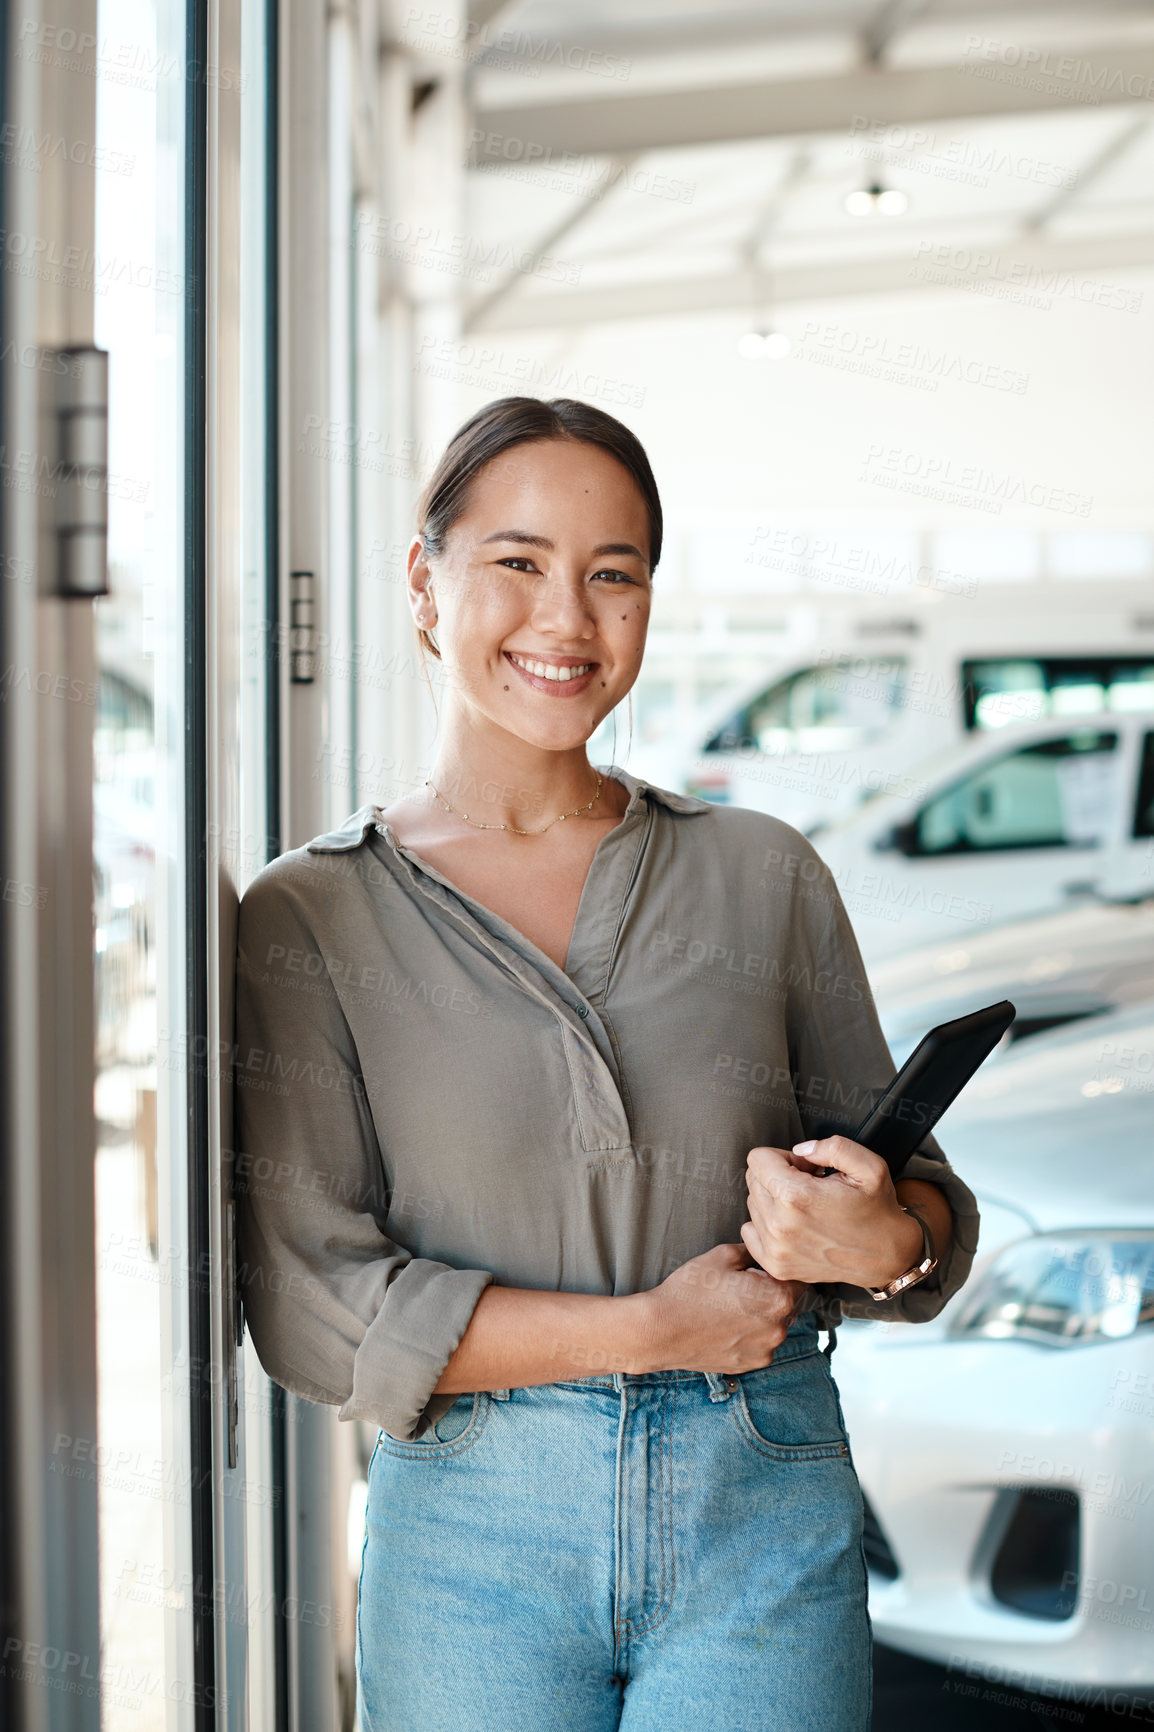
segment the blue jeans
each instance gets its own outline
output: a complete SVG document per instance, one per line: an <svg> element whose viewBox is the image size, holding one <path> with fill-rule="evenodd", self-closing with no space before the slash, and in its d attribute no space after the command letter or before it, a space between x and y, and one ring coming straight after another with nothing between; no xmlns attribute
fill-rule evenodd
<svg viewBox="0 0 1154 1732"><path fill-rule="evenodd" d="M770 1367L734 1378L698 1373L619 1374L461 1397L424 1440L405 1444L381 1432L371 1462L357 1626L357 1672L360 1732L611 1732L702 1732L866 1732L870 1714L870 1642L860 1494L835 1386L809 1314L797 1320Z"/></svg>

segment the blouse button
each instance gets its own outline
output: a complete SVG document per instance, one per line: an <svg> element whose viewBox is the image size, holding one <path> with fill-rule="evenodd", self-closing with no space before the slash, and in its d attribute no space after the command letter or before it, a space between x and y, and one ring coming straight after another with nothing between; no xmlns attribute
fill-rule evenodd
<svg viewBox="0 0 1154 1732"><path fill-rule="evenodd" d="M577 1013L583 1020L587 1019L589 1015L589 1007L583 1004L578 1006L577 1007Z"/></svg>

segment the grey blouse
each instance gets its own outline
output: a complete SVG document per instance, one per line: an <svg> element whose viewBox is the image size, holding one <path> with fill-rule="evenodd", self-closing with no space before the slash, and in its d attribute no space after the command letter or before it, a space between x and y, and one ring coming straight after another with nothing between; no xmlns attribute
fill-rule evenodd
<svg viewBox="0 0 1154 1732"><path fill-rule="evenodd" d="M894 1073L852 931L832 877L807 840L773 817L655 788L615 765L608 768L631 795L622 821L599 842L583 891L564 971L519 932L400 843L378 808L365 805L337 831L276 859L251 884L240 907L237 1003L237 1140L232 1177L240 1224L240 1281L249 1328L262 1365L278 1384L404 1439L419 1438L457 1397L432 1393L487 1284L621 1296L657 1286L679 1264L721 1242L737 1242L746 1210L745 1156L758 1143L789 1147L804 1136L852 1129ZM822 1322L848 1315L921 1321L933 1317L967 1277L978 1239L976 1203L929 1137L906 1173L942 1185L955 1216L955 1241L933 1277L884 1305L850 1286L823 1288Z"/></svg>

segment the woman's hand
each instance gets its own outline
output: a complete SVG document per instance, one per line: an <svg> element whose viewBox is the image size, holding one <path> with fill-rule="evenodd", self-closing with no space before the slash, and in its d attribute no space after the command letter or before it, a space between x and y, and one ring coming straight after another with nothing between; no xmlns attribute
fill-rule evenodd
<svg viewBox="0 0 1154 1732"><path fill-rule="evenodd" d="M754 1266L750 1253L740 1244L722 1244L680 1266L659 1286L642 1295L647 1307L647 1361L650 1369L685 1369L734 1375L767 1366L784 1338L806 1289L803 1283L779 1278Z"/></svg>
<svg viewBox="0 0 1154 1732"><path fill-rule="evenodd" d="M749 1221L740 1229L744 1244L758 1265L782 1282L843 1283L859 1287L881 1287L921 1259L923 1240L919 1222L902 1211L889 1171L880 1157L844 1136L798 1143L791 1152L772 1147L754 1147L747 1159ZM819 1176L824 1166L838 1169L828 1176Z"/></svg>

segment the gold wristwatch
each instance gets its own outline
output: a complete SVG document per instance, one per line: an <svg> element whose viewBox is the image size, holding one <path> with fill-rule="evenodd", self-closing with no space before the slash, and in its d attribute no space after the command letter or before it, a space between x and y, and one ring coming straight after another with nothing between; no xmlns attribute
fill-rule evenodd
<svg viewBox="0 0 1154 1732"><path fill-rule="evenodd" d="M920 1224L923 1236L923 1259L882 1287L871 1287L867 1289L875 1301L882 1302L892 1299L905 1290L921 1281L937 1267L938 1263L933 1240L928 1224L922 1216L912 1209L899 1205L908 1214Z"/></svg>

